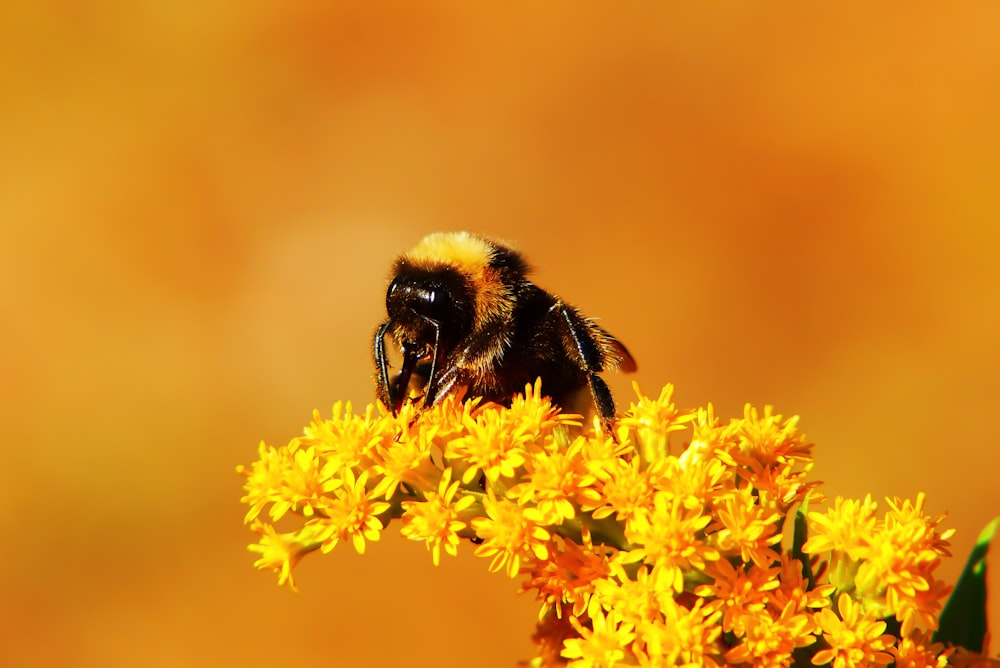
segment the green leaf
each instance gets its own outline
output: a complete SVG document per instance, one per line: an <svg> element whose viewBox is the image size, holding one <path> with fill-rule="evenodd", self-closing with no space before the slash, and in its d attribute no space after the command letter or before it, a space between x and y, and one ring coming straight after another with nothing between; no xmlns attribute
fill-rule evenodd
<svg viewBox="0 0 1000 668"><path fill-rule="evenodd" d="M803 575L807 583L807 588L811 590L815 585L815 577L812 571L810 556L803 553L802 548L808 537L807 515L809 498L806 498L797 510L794 519L793 539L791 552L793 558L798 559L802 565Z"/></svg>
<svg viewBox="0 0 1000 668"><path fill-rule="evenodd" d="M981 534L940 617L938 630L934 633L933 640L961 646L971 651L978 652L982 650L987 628L986 595L986 559L990 543L997 532L1000 516L988 524Z"/></svg>

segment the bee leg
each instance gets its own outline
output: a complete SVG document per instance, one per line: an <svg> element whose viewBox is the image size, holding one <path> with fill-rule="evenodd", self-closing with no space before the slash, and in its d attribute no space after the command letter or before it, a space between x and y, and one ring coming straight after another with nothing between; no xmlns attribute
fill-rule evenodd
<svg viewBox="0 0 1000 668"><path fill-rule="evenodd" d="M427 407L436 403L438 392L438 377L440 362L440 322L427 317L421 318L433 327L434 335L434 339L431 349L431 356L430 367L427 378L424 395L424 406Z"/></svg>
<svg viewBox="0 0 1000 668"><path fill-rule="evenodd" d="M433 406L439 403L450 394L455 391L456 386L460 387L466 384L467 377L462 368L456 365L449 364L439 376L436 384L435 395L427 395L425 406Z"/></svg>
<svg viewBox="0 0 1000 668"><path fill-rule="evenodd" d="M428 393L426 401L426 405L431 406L438 404L443 399L453 390L458 381L457 367L450 367L443 372L439 376L436 383L435 392L433 396Z"/></svg>
<svg viewBox="0 0 1000 668"><path fill-rule="evenodd" d="M501 326L490 326L463 346L453 351L445 362L443 368L437 376L434 395L427 393L427 405L435 405L454 390L456 385L462 385L466 383L469 375L468 368L473 367L485 366L484 360L501 360L504 353L505 347Z"/></svg>
<svg viewBox="0 0 1000 668"><path fill-rule="evenodd" d="M385 337L392 324L391 320L384 322L378 329L374 339L373 355L376 368L376 399L395 412L394 403L391 396L392 388L389 379L388 362L385 352Z"/></svg>
<svg viewBox="0 0 1000 668"><path fill-rule="evenodd" d="M603 379L595 372L588 373L588 380L598 414L610 433L613 431L611 428L616 415L616 411L613 397L609 388Z"/></svg>
<svg viewBox="0 0 1000 668"><path fill-rule="evenodd" d="M379 327L374 337L373 353L376 369L376 398L395 415L399 412L407 395L411 376L417 363L417 355L404 350L402 367L398 374L390 381L388 361L385 350L385 338L389 329L394 324L391 319Z"/></svg>
<svg viewBox="0 0 1000 668"><path fill-rule="evenodd" d="M407 396L411 377L417 362L417 355L410 353L404 355L402 366L400 371L392 381L390 388L391 406L394 416L400 411L403 403Z"/></svg>
<svg viewBox="0 0 1000 668"><path fill-rule="evenodd" d="M569 356L586 375L598 416L606 430L613 436L613 423L616 414L614 401L608 385L597 373L604 369L604 356L581 316L558 300L551 308L559 313L564 345Z"/></svg>

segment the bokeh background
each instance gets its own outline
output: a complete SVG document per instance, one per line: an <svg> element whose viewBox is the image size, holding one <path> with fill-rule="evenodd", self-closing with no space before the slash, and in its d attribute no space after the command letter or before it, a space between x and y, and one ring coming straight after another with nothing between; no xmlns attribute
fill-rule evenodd
<svg viewBox="0 0 1000 668"><path fill-rule="evenodd" d="M259 440L282 444L339 398L365 404L372 397L369 347L392 259L429 231L469 229L515 241L537 265L537 282L596 316L634 351L646 393L672 381L683 407L713 401L722 416L738 415L746 401L801 415L828 495L928 495L928 509L949 514L956 556L942 571L953 580L979 529L1000 510L996 424L1000 394L1000 182L1000 9L993 3L822 6L766 2L717 5L301 2L98 2L41 2L0 4L0 405L4 442L0 481L0 664L6 666L412 665L501 667L530 656L535 604L469 550L434 569L423 546L400 539L394 528L362 558L346 548L302 562L295 595L251 567L235 465L253 460ZM610 377L621 404L628 406L630 378Z"/></svg>

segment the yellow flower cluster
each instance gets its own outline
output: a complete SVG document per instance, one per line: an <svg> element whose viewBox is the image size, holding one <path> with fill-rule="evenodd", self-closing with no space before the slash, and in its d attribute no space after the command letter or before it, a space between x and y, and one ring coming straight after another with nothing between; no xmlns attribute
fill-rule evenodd
<svg viewBox="0 0 1000 668"><path fill-rule="evenodd" d="M436 565L444 552L454 556L464 538L475 545L475 554L490 559L489 569L523 578L522 590L535 592L539 600L538 655L529 666L790 666L794 664L946 666L952 651L928 639L949 588L934 575L952 532L939 530L941 519L924 514L922 495L914 502L891 499L881 517L874 502L836 499L831 510L808 513L808 541L792 530L798 510L822 501L810 474L812 445L797 431L797 419L747 407L742 418L723 423L711 409L677 410L668 385L655 400L641 395L616 424L614 434L602 433L598 423L585 433L578 415L563 414L534 385L508 407L450 398L422 413L407 405L397 417L371 405L360 415L338 402L330 419L315 414L304 435L279 448L260 444L258 462L238 469L245 478L246 521L258 535L256 567L276 571L279 583L294 586L292 568L309 551L328 551L345 540L361 553L393 519L399 519L403 536L425 543ZM294 530L281 533L273 525L291 513L300 519Z"/></svg>

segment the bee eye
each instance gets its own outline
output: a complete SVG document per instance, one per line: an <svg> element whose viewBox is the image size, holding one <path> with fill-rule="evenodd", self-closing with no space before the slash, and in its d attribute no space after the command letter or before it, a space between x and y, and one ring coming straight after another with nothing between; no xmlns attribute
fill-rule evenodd
<svg viewBox="0 0 1000 668"><path fill-rule="evenodd" d="M413 307L415 311L435 320L439 321L446 317L450 311L452 302L449 290L445 287L441 285L433 285L431 286L426 286L418 291L416 295L416 302Z"/></svg>
<svg viewBox="0 0 1000 668"><path fill-rule="evenodd" d="M392 310L392 303L397 299L399 299L399 292L401 288L401 282L400 277L397 277L392 280L387 290L386 299L387 310Z"/></svg>
<svg viewBox="0 0 1000 668"><path fill-rule="evenodd" d="M386 300L387 309L390 314L401 315L406 311L412 312L424 317L439 321L446 320L454 309L452 296L450 290L444 285L438 282L406 280L402 277L396 277L391 283L387 291Z"/></svg>

